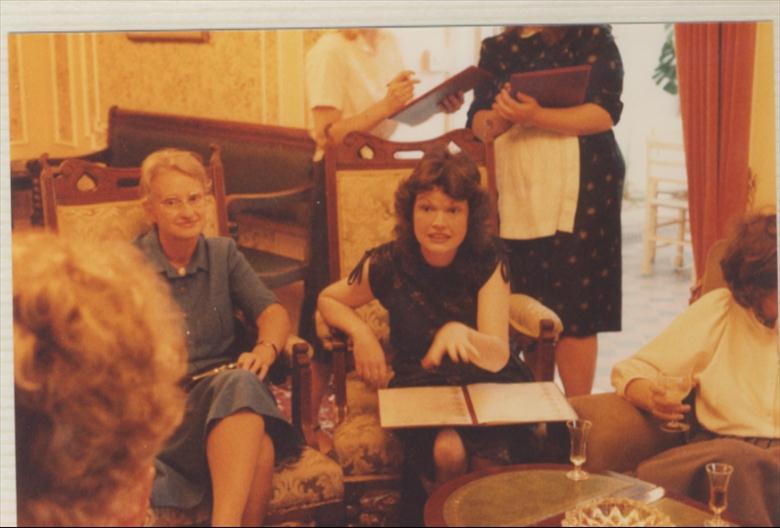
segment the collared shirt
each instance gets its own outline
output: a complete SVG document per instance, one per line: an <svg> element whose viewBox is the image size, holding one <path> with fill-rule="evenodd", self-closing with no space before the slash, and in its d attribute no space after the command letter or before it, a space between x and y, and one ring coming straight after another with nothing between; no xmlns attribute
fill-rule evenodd
<svg viewBox="0 0 780 528"><path fill-rule="evenodd" d="M625 395L625 389L632 380L641 378L653 380L660 371L682 374L691 373L698 388L696 392L695 409L698 421L707 429L717 434L745 437L780 438L780 365L778 361L778 333L759 322L754 313L737 304L728 288L719 288L701 297L676 318L667 329L633 356L616 364L612 372L612 382L619 395Z"/></svg>
<svg viewBox="0 0 780 528"><path fill-rule="evenodd" d="M305 74L307 106L311 112L316 107L330 107L340 110L343 118L349 118L364 111L372 105L383 98L387 92L387 85L403 68L403 63L398 45L393 35L386 31L380 30L374 47L370 46L360 34L351 41L339 32L327 33L322 36L307 54L305 62ZM385 119L370 132L377 137L388 138L396 126ZM318 148L315 154L315 161L322 158L322 149ZM310 121L310 127L314 122L313 117ZM312 137L315 131L310 130Z"/></svg>
<svg viewBox="0 0 780 528"><path fill-rule="evenodd" d="M231 359L230 351L235 335L235 311L238 307L247 318L253 321L270 305L278 301L275 295L265 286L240 252L232 239L221 237L206 238L200 235L196 249L183 275L179 274L164 255L156 228L138 238L136 244L147 256L155 269L170 285L172 295L184 314L188 353L188 373L196 372Z"/></svg>

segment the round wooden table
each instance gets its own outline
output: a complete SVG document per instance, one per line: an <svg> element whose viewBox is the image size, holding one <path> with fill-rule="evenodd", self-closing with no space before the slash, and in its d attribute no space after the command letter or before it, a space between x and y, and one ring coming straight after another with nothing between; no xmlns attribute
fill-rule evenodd
<svg viewBox="0 0 780 528"><path fill-rule="evenodd" d="M432 494L425 505L424 520L426 526L560 526L565 512L593 499L614 495L618 496L630 486L635 486L639 481L616 474L591 473L587 480L576 482L567 479L565 475L573 466L556 464L525 464L489 468L468 474L446 483ZM668 515L677 526L698 526L712 516L707 506L687 498L667 492L663 498L652 503L653 507Z"/></svg>

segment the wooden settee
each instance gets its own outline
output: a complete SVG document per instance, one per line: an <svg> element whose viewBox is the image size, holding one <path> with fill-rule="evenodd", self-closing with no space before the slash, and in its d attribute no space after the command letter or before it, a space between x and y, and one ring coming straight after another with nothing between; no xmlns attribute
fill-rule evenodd
<svg viewBox="0 0 780 528"><path fill-rule="evenodd" d="M234 221L242 215L250 214L250 224L261 227L266 233L277 231L288 237L301 238L304 243L307 237L310 203L308 192L312 186L310 171L315 144L304 129L131 110L114 106L109 110L106 148L78 157L113 167L138 167L146 156L160 148L171 147L195 151L205 160L209 159L212 144L219 147L224 171L225 190L229 217ZM27 162L27 168L32 181L32 225L43 225L43 213L40 185L41 164L38 159ZM261 204L251 198L259 193L266 195ZM50 164L57 165L62 159L51 159Z"/></svg>

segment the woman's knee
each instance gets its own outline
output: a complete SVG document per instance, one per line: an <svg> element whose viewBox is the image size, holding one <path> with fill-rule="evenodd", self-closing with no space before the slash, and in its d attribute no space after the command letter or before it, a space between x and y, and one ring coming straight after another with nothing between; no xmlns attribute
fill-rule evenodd
<svg viewBox="0 0 780 528"><path fill-rule="evenodd" d="M434 443L433 454L435 464L439 467L465 464L467 454L462 440L459 434L453 429L446 429L439 432Z"/></svg>

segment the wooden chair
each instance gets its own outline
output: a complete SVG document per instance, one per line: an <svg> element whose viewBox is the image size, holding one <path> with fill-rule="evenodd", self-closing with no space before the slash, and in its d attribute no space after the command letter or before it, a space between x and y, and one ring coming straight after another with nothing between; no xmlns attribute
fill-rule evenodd
<svg viewBox="0 0 780 528"><path fill-rule="evenodd" d="M660 139L653 135L647 139L646 192L645 200L646 216L643 237L644 249L642 263L642 274L647 275L652 273L656 250L658 246L672 245L676 247L674 264L677 269L682 268L684 263L684 247L691 244L688 220L688 189L683 145L672 140ZM659 228L677 226L673 235L658 233Z"/></svg>
<svg viewBox="0 0 780 528"><path fill-rule="evenodd" d="M353 133L347 136L342 145L327 150L325 160L329 237L330 270L334 281L346 276L362 257L364 251L391 239L394 225L393 196L400 181L409 175L423 154L438 146L455 147L467 153L479 166L483 184L494 190L491 147L479 142L468 130L457 130L425 142L401 143L386 141L364 133ZM372 524L398 522L386 513L392 510L392 490L398 486L403 455L397 437L379 427L376 390L369 388L353 374L347 376L348 351L350 344L324 324L317 313L317 331L325 348L332 352L338 422L333 436L334 453L344 470L348 521ZM527 296L512 295L510 308L513 330L533 334L528 340L536 343L536 348L527 348L530 365L540 379L552 379L554 366L554 346L562 325L553 312ZM389 330L386 312L376 300L359 309L358 313L369 323L383 345L387 344ZM376 509L367 506L374 501L381 502Z"/></svg>
<svg viewBox="0 0 780 528"><path fill-rule="evenodd" d="M258 171L266 170L268 166L274 166L273 172L281 175L276 179L274 187L270 189L266 180L245 174L233 174L230 180L231 186L226 193L225 202L231 233L250 264L269 288L273 289L304 279L308 269L310 254L308 245L312 195L314 186L309 176L311 169L313 146L295 139L286 147L269 145L263 167L257 167ZM307 179L302 181L287 175L305 173ZM285 175L286 167L291 168Z"/></svg>
<svg viewBox="0 0 780 528"><path fill-rule="evenodd" d="M139 196L140 168L115 168L80 159L67 159L57 166L50 166L45 155L41 159L41 183L45 226L49 229L79 239L131 241L150 227L146 220ZM317 451L307 446L298 462L276 469L273 480L273 495L267 520L269 524L289 522L339 522L343 514L343 484L341 467ZM292 335L285 347L285 352L273 367L280 373L281 358L292 364L292 416L294 424L301 428L308 445L313 445L314 440L311 411L310 345ZM225 235L228 231L222 176L219 161L219 151L215 147L207 170L212 179L213 194L207 197L207 218L205 231L207 235ZM207 523L210 510L205 507L189 511L158 509L149 512L148 524L161 526L189 525Z"/></svg>

